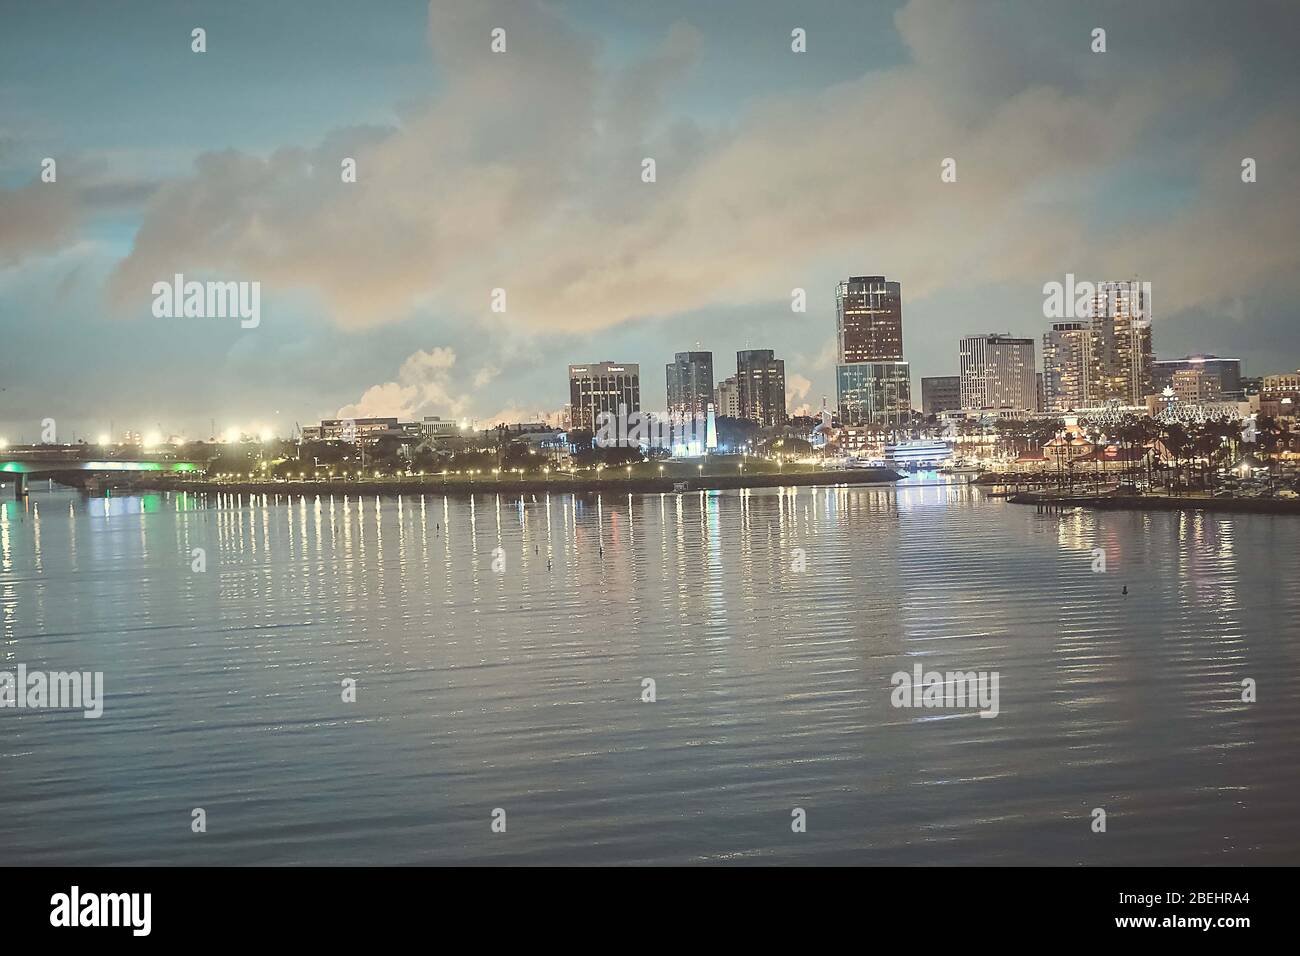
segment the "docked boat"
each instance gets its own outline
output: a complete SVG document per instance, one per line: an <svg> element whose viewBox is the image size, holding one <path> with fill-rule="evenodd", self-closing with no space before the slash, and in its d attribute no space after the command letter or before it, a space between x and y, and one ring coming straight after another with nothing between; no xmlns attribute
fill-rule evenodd
<svg viewBox="0 0 1300 956"><path fill-rule="evenodd" d="M950 460L953 456L953 449L947 442L936 440L911 440L885 445L885 460L890 464L904 467L913 466L934 466Z"/></svg>

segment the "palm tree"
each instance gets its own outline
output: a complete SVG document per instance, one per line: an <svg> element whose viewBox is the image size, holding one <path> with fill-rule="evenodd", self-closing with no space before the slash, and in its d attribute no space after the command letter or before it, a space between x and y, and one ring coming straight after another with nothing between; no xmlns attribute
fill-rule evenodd
<svg viewBox="0 0 1300 956"><path fill-rule="evenodd" d="M1177 482L1181 475L1182 462L1186 453L1190 448L1192 440L1187 431L1181 423L1171 422L1164 425L1164 443L1174 457L1175 481Z"/></svg>
<svg viewBox="0 0 1300 956"><path fill-rule="evenodd" d="M1297 436L1289 422L1279 420L1277 424L1278 434L1278 446L1279 452L1288 452L1293 451ZM1278 461L1278 474L1279 480L1285 479L1284 462Z"/></svg>
<svg viewBox="0 0 1300 956"><path fill-rule="evenodd" d="M1271 466L1271 458L1276 453L1280 432L1277 421L1272 417L1261 415L1256 418L1255 439L1252 450L1260 460L1270 464L1269 471L1271 477L1274 470Z"/></svg>

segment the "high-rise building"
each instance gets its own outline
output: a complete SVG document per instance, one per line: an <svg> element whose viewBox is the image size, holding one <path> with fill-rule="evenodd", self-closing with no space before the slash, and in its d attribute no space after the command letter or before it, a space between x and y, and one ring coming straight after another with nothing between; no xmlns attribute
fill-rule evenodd
<svg viewBox="0 0 1300 956"><path fill-rule="evenodd" d="M1152 393L1159 394L1167 387L1172 387L1174 375L1179 371L1198 370L1217 380L1219 392L1224 400L1235 401L1243 398L1241 359L1223 358L1212 355L1199 355L1176 359L1157 359L1152 362Z"/></svg>
<svg viewBox="0 0 1300 956"><path fill-rule="evenodd" d="M1076 321L1054 323L1051 330L1043 335L1043 412L1061 412L1089 407L1094 404L1090 391L1093 370L1092 359L1093 333L1088 323Z"/></svg>
<svg viewBox="0 0 1300 956"><path fill-rule="evenodd" d="M1150 284L1133 280L1098 283L1091 303L1093 366L1090 405L1111 401L1133 406L1144 404L1145 397L1152 392L1152 339L1150 321Z"/></svg>
<svg viewBox="0 0 1300 956"><path fill-rule="evenodd" d="M741 418L741 413L740 397L738 381L734 375L718 383L715 398L715 409L717 417Z"/></svg>
<svg viewBox="0 0 1300 956"><path fill-rule="evenodd" d="M739 397L740 413L739 417L757 422L765 426L781 425L787 421L784 361L775 358L773 350L748 350L737 352L737 382Z"/></svg>
<svg viewBox="0 0 1300 956"><path fill-rule="evenodd" d="M921 377L922 409L924 416L936 415L944 411L961 409L960 386L960 376L955 376Z"/></svg>
<svg viewBox="0 0 1300 956"><path fill-rule="evenodd" d="M1006 334L992 333L967 336L960 340L960 387L962 408L970 410L993 409L1011 409L1021 411L1035 411L1037 407L1037 392L1034 339L1016 338Z"/></svg>
<svg viewBox="0 0 1300 956"><path fill-rule="evenodd" d="M714 401L713 359L710 351L676 352L674 363L666 365L667 397L667 408L670 414L690 417L706 414L708 405Z"/></svg>
<svg viewBox="0 0 1300 956"><path fill-rule="evenodd" d="M621 405L626 413L640 411L639 364L605 362L569 366L570 418L572 428L595 432L599 426L597 418L602 411L618 415Z"/></svg>
<svg viewBox="0 0 1300 956"><path fill-rule="evenodd" d="M871 362L903 359L903 349L900 283L888 281L882 276L855 276L841 282L836 290L838 359L840 363Z"/></svg>
<svg viewBox="0 0 1300 956"><path fill-rule="evenodd" d="M873 425L895 428L909 425L911 415L910 389L911 381L909 363L901 361L841 363L837 365L837 393L840 422L846 426Z"/></svg>
<svg viewBox="0 0 1300 956"><path fill-rule="evenodd" d="M839 283L836 291L838 364L836 370L838 415L843 425L875 425L897 427L910 422L910 367L903 360L901 285L882 276L853 276Z"/></svg>

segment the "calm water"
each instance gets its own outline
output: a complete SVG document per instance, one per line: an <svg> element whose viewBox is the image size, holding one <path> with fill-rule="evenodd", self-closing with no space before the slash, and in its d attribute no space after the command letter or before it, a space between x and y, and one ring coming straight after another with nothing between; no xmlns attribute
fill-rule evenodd
<svg viewBox="0 0 1300 956"><path fill-rule="evenodd" d="M1291 517L1083 512L1047 517L953 485L544 499L137 497L91 499L42 485L25 504L5 499L0 512L0 669L104 671L107 699L101 720L66 711L0 710L0 860L33 864L796 863L1260 864L1299 863L1300 521ZM892 708L890 676L920 661L927 669L999 671L1001 714ZM1107 809L1107 833L1090 832L1092 807ZM192 808L207 810L207 833L190 832ZM1240 702L1245 677L1258 681L1258 703ZM191 548L206 549L207 572L191 571ZM793 807L807 811L807 833L791 832ZM506 809L507 833L491 833L491 812ZM341 701L342 679L357 679L357 702ZM1106 550L1107 573L1092 573L1094 547ZM656 680L657 702L640 701L645 677Z"/></svg>

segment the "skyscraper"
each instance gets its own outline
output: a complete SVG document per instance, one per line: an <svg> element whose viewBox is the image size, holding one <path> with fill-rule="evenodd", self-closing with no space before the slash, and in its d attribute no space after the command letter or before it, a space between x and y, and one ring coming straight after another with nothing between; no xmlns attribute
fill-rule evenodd
<svg viewBox="0 0 1300 956"><path fill-rule="evenodd" d="M882 276L856 276L841 282L836 290L838 358L840 363L869 362L903 359L903 349L900 283L888 281Z"/></svg>
<svg viewBox="0 0 1300 956"><path fill-rule="evenodd" d="M1092 301L1092 363L1096 376L1090 384L1095 390L1090 405L1113 400L1128 405L1141 405L1152 390L1152 339L1150 321L1150 284L1136 280L1098 282Z"/></svg>
<svg viewBox="0 0 1300 956"><path fill-rule="evenodd" d="M1089 407L1095 404L1091 395L1091 383L1093 379L1092 352L1093 333L1089 325L1079 321L1056 322L1043 338L1043 384L1044 412L1061 412Z"/></svg>
<svg viewBox="0 0 1300 956"><path fill-rule="evenodd" d="M775 358L773 350L747 350L737 352L737 384L741 418L755 421L765 426L780 425L787 422L784 361Z"/></svg>
<svg viewBox="0 0 1300 956"><path fill-rule="evenodd" d="M619 413L621 405L627 413L640 410L639 365L634 363L616 363L608 361L583 365L569 365L571 428L595 432L599 426L597 418L601 412Z"/></svg>
<svg viewBox="0 0 1300 956"><path fill-rule="evenodd" d="M901 302L901 285L882 276L853 276L839 283L836 291L838 364L836 370L838 415L843 424L877 424L900 428L910 420L910 368L903 358Z"/></svg>
<svg viewBox="0 0 1300 956"><path fill-rule="evenodd" d="M692 417L706 414L708 405L714 401L713 391L714 387L712 353L706 351L676 352L674 363L666 365L667 397L667 408L670 414Z"/></svg>
<svg viewBox="0 0 1300 956"><path fill-rule="evenodd" d="M899 361L844 363L837 365L837 395L840 424L852 426L872 424L899 429L909 424L911 415L910 388L910 371L908 363Z"/></svg>
<svg viewBox="0 0 1300 956"><path fill-rule="evenodd" d="M1037 386L1033 339L1012 337L1007 334L992 333L962 337L960 344L960 385L962 408L974 410L1003 408L1031 412L1037 410Z"/></svg>

